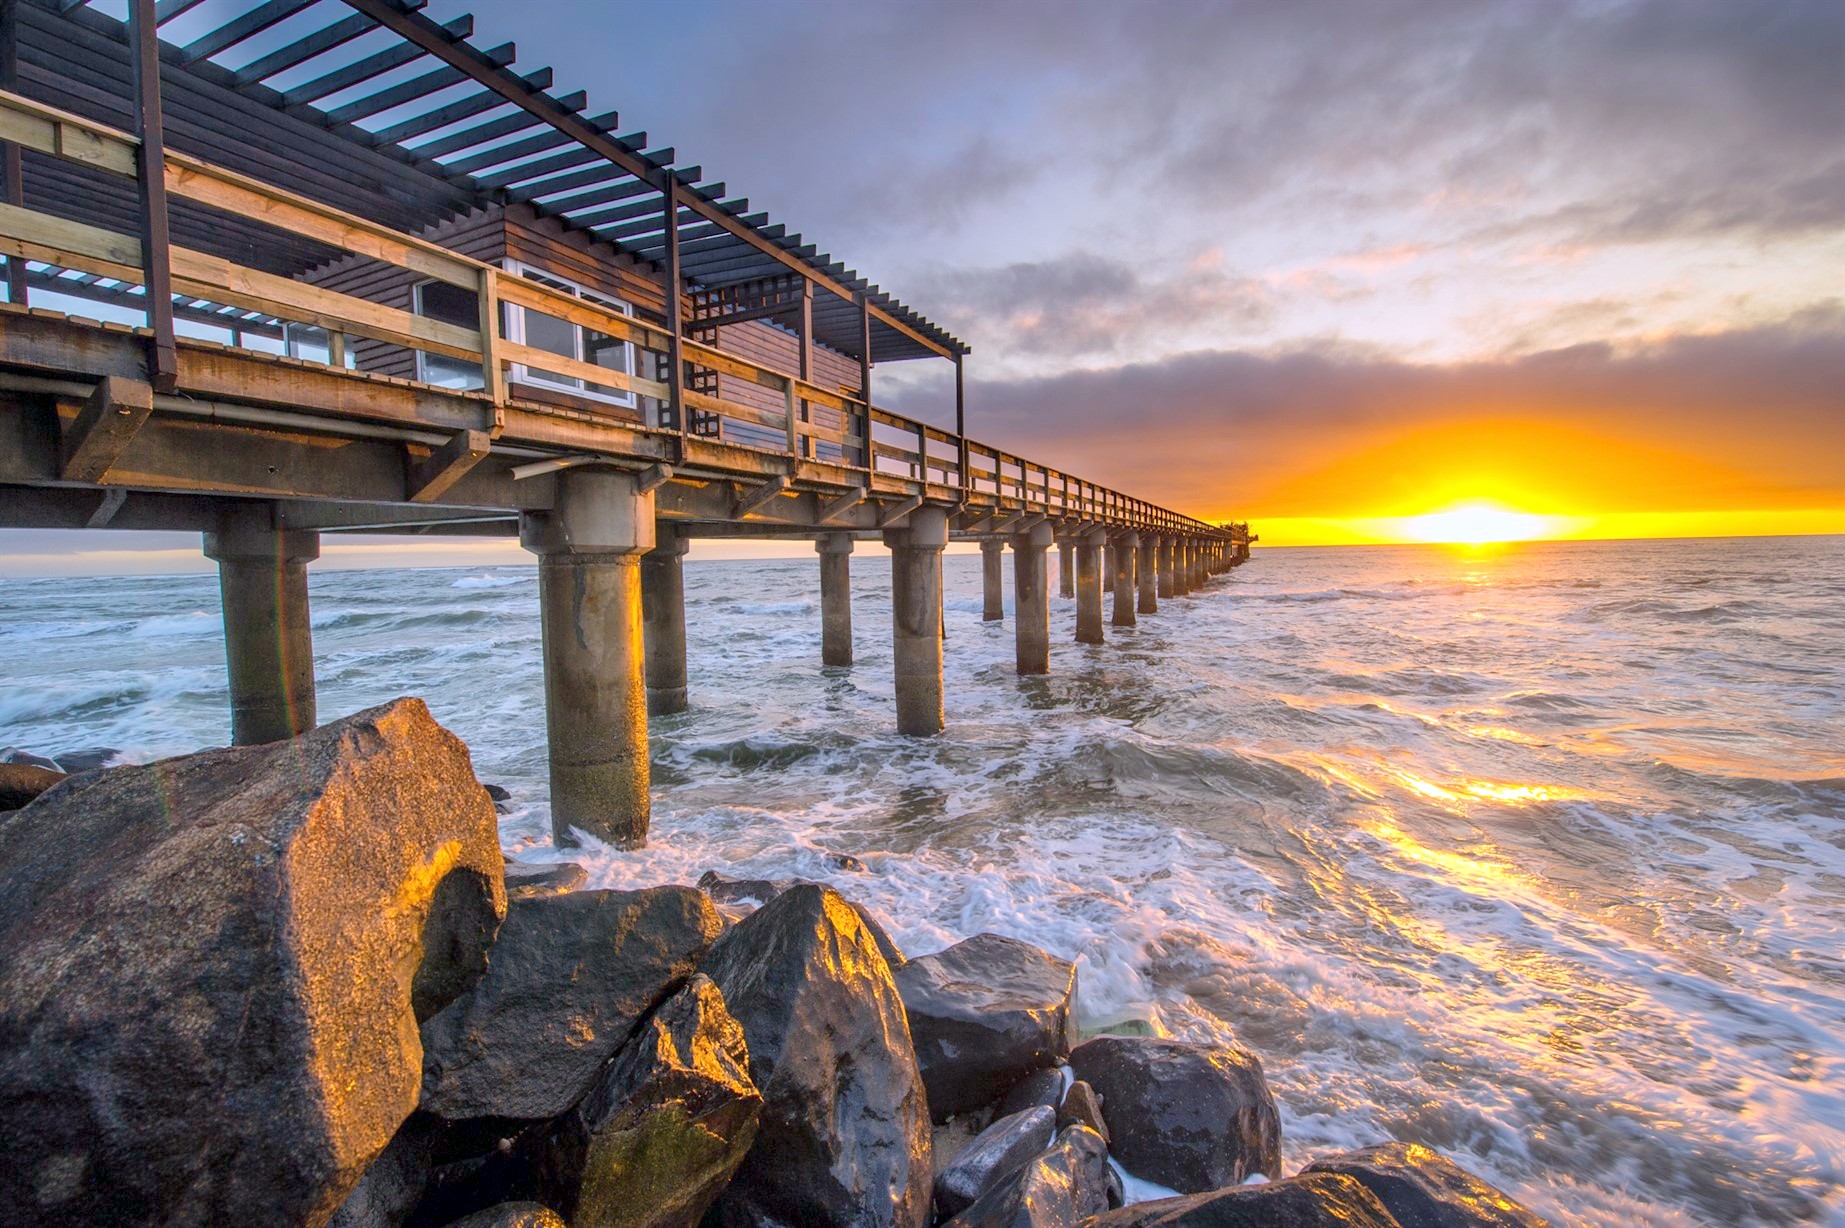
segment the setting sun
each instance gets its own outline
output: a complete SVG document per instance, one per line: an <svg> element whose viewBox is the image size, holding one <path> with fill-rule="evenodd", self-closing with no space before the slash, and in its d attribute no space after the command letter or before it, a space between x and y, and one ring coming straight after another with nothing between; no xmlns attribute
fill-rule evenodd
<svg viewBox="0 0 1845 1228"><path fill-rule="evenodd" d="M1405 519L1402 524L1402 535L1405 539L1432 543L1481 544L1524 541L1547 535L1553 528L1554 518L1535 514L1519 512L1482 502L1461 505L1442 511Z"/></svg>

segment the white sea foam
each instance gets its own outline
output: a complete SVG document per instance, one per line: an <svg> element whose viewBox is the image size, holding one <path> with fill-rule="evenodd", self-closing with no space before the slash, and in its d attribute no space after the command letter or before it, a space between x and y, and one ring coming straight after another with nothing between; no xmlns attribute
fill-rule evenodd
<svg viewBox="0 0 1845 1228"><path fill-rule="evenodd" d="M1241 1043L1261 1055L1282 1107L1288 1172L1320 1152L1404 1137L1436 1147L1565 1224L1819 1223L1845 1215L1845 852L1837 836L1845 802L1845 565L1839 541L1552 546L1477 557L1434 549L1276 553L1090 649L1057 637L1051 677L1020 681L1012 671L1012 624L981 622L977 557L946 559L949 732L922 743L892 733L887 570L862 560L855 570L857 666L820 671L814 562L692 564L687 573L693 712L656 721L654 841L641 853L550 848L535 588L528 571L316 574L316 639L323 715L414 692L469 741L481 774L514 790L503 842L526 859L575 858L602 887L695 881L704 871L826 880L869 907L912 955L988 930L1028 939L1080 964L1080 1019ZM139 625L193 627L216 598L210 578L0 586L0 741L43 752L105 744L148 758L225 740L221 646L213 634L137 635ZM21 652L43 637L84 651Z"/></svg>

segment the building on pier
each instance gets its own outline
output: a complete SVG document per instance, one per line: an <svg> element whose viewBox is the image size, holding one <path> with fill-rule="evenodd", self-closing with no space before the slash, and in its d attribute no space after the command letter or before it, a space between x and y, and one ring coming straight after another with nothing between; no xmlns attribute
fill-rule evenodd
<svg viewBox="0 0 1845 1228"><path fill-rule="evenodd" d="M941 552L952 539L982 541L988 616L1002 617L1003 550L1013 549L1019 672L1049 670L1048 548L1057 544L1079 642L1102 643L1104 589L1122 628L1246 558L1248 527L1208 524L972 439L965 426L964 343L608 113L589 116L584 93L554 93L550 70L516 68L514 47L475 47L468 17L438 25L416 0L251 0L233 11L192 0L0 0L0 244L7 302L0 306L0 525L197 530L221 573L235 741L290 737L316 721L305 572L326 532L516 535L539 558L552 807L560 840L578 829L621 844L644 840L648 815L647 716L687 704L681 566L690 538L747 535L812 538L819 555L825 665L851 664L849 573L853 542L878 539L891 547L899 730L925 736L943 728ZM954 365L952 430L876 405L874 368L913 359Z"/></svg>

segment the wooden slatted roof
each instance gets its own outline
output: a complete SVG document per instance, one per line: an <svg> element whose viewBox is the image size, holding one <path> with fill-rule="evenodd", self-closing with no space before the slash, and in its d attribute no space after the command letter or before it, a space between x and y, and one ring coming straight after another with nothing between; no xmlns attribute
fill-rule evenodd
<svg viewBox="0 0 1845 1228"><path fill-rule="evenodd" d="M615 112L586 117L586 93L554 94L550 69L516 70L514 46L474 47L470 16L439 25L421 12L426 0L158 0L166 136L171 147L412 233L491 203L523 202L642 260L658 263L666 246L665 191L674 192L683 272L692 285L717 288L799 273L815 282L814 339L857 358L862 348L857 295L870 302L872 361L966 354L967 346L740 199L726 199L724 183L707 181L700 166L678 166L674 148L651 148L646 132L621 133ZM129 61L122 0L18 0L19 88L49 104L132 129ZM174 241L274 272L295 275L339 255L318 244L175 202ZM29 153L23 178L30 207L132 231L136 205L131 183Z"/></svg>

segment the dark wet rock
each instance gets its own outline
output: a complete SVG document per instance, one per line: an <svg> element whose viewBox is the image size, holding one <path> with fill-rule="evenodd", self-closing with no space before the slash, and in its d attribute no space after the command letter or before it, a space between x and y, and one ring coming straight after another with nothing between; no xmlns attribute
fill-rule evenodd
<svg viewBox="0 0 1845 1228"><path fill-rule="evenodd" d="M56 759L11 746L0 748L0 764L17 764L42 768L63 773L67 771Z"/></svg>
<svg viewBox="0 0 1845 1228"><path fill-rule="evenodd" d="M935 1120L992 1102L1032 1070L1055 1065L1070 1053L1071 1002L1075 987L1075 966L1026 943L994 934L980 934L938 953L908 961L895 973Z"/></svg>
<svg viewBox="0 0 1845 1228"><path fill-rule="evenodd" d="M1057 1125L1060 1129L1071 1124L1081 1124L1095 1130L1107 1144L1110 1138L1099 1096L1087 1082L1076 1079L1065 1093L1057 1112Z"/></svg>
<svg viewBox="0 0 1845 1228"><path fill-rule="evenodd" d="M830 888L803 885L784 892L734 927L714 947L703 965L746 1035L750 1074L765 1103L756 1143L706 1223L733 1226L769 1224L921 1227L929 1219L932 1170L930 1122L900 1001L888 965L857 911Z"/></svg>
<svg viewBox="0 0 1845 1228"><path fill-rule="evenodd" d="M422 1063L416 1024L479 978L505 903L495 820L463 744L408 698L342 719L290 741L221 750L79 776L0 824L0 1132L0 1203L19 1218L47 1223L318 1224L329 1218L416 1106Z"/></svg>
<svg viewBox="0 0 1845 1228"><path fill-rule="evenodd" d="M825 886L805 879L729 879L713 869L702 875L697 883L719 906L738 919L771 900L783 892L797 886ZM906 959L882 925L864 907L848 901L849 906L857 912L893 970L903 965ZM862 864L844 868L865 869Z"/></svg>
<svg viewBox="0 0 1845 1228"><path fill-rule="evenodd" d="M566 893L582 887L588 880L587 870L579 864L571 862L551 863L527 863L509 860L505 869L505 880L509 900Z"/></svg>
<svg viewBox="0 0 1845 1228"><path fill-rule="evenodd" d="M505 1203L467 1216L452 1223L451 1228L568 1228L564 1219L542 1204L522 1201Z"/></svg>
<svg viewBox="0 0 1845 1228"><path fill-rule="evenodd" d="M939 1166L933 1187L937 1214L946 1219L962 1212L1003 1177L1050 1147L1056 1134L1056 1114L1050 1107L1039 1106L1005 1117L993 1123L956 1155L952 1162Z"/></svg>
<svg viewBox="0 0 1845 1228"><path fill-rule="evenodd" d="M1074 1072L1100 1095L1115 1157L1133 1175L1183 1193L1196 1193L1239 1184L1252 1174L1277 1175L1280 1170L1280 1119L1257 1057L1240 1049L1147 1038L1098 1037L1077 1048L1069 1060Z"/></svg>
<svg viewBox="0 0 1845 1228"><path fill-rule="evenodd" d="M69 774L99 769L111 765L120 755L120 750L112 747L92 747L57 753L55 757L58 767Z"/></svg>
<svg viewBox="0 0 1845 1228"><path fill-rule="evenodd" d="M1145 1202L1109 1212L1091 1221L1083 1228L1402 1228L1376 1196L1356 1181L1340 1175L1316 1174L1268 1184L1249 1185Z"/></svg>
<svg viewBox="0 0 1845 1228"><path fill-rule="evenodd" d="M504 787L495 783L483 783L483 787L486 791L490 799L496 802L510 801L513 795Z"/></svg>
<svg viewBox="0 0 1845 1228"><path fill-rule="evenodd" d="M723 927L708 897L688 887L668 886L630 892L596 890L513 899L493 950L489 970L474 989L423 1025L425 1057L422 1107L449 1120L485 1117L548 1119L563 1113L589 1090L603 1066L647 1014L687 979Z"/></svg>
<svg viewBox="0 0 1845 1228"><path fill-rule="evenodd" d="M1002 1178L970 1206L947 1222L954 1228L1072 1228L1110 1210L1110 1174L1107 1149L1099 1135L1085 1127L1075 1125L1060 1132L1052 1146Z"/></svg>
<svg viewBox="0 0 1845 1228"><path fill-rule="evenodd" d="M830 853L827 858L836 869L860 873L868 872L869 868L862 860L852 855L844 853Z"/></svg>
<svg viewBox="0 0 1845 1228"><path fill-rule="evenodd" d="M665 1228L695 1225L741 1164L756 1135L763 1100L747 1073L748 1051L743 1033L713 982L699 974L663 1005L615 1058L583 1103L573 1110L546 1167L550 1178L564 1189L550 1200L575 1228Z"/></svg>
<svg viewBox="0 0 1845 1228"><path fill-rule="evenodd" d="M328 1223L328 1228L397 1228L405 1222L422 1197L433 1173L435 1152L441 1128L438 1120L426 1114L413 1113L370 1166Z"/></svg>
<svg viewBox="0 0 1845 1228"><path fill-rule="evenodd" d="M1014 1084L999 1103L998 1111L1004 1116L1032 1107L1043 1105L1056 1109L1063 1101L1067 1076L1066 1068L1060 1066L1037 1069Z"/></svg>
<svg viewBox="0 0 1845 1228"><path fill-rule="evenodd" d="M0 763L0 811L16 810L26 805L43 793L66 778L66 774L55 769L22 763Z"/></svg>
<svg viewBox="0 0 1845 1228"><path fill-rule="evenodd" d="M1415 1144L1396 1142L1322 1157L1307 1165L1302 1173L1331 1173L1345 1175L1359 1182L1377 1196L1403 1228L1547 1228L1547 1222L1484 1181L1429 1148Z"/></svg>

